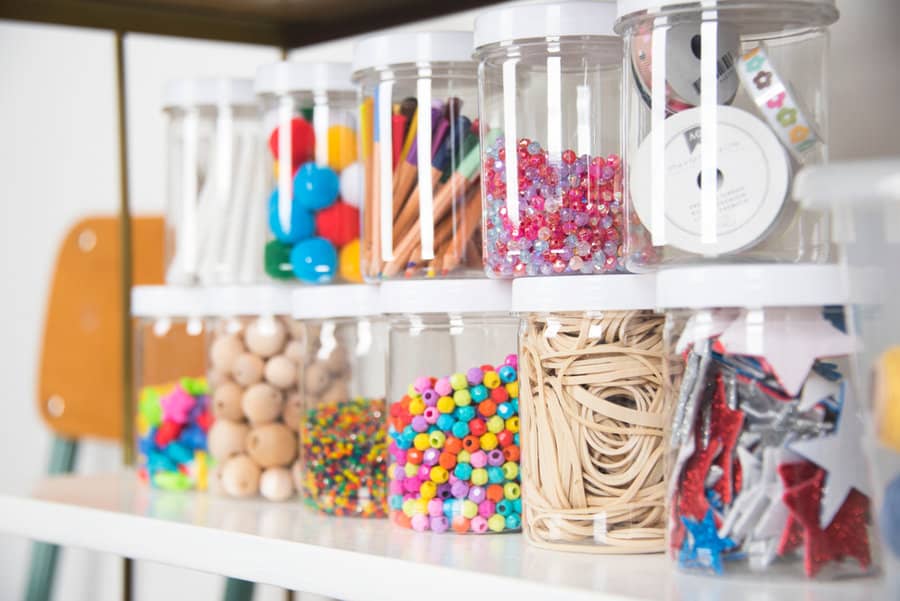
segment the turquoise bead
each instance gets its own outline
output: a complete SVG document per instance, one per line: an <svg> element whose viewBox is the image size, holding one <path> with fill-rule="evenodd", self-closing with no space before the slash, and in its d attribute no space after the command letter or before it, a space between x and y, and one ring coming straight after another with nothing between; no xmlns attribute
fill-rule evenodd
<svg viewBox="0 0 900 601"><path fill-rule="evenodd" d="M457 507L458 501L452 498L444 500L442 510L446 517L451 518L455 516L457 512Z"/></svg>
<svg viewBox="0 0 900 601"><path fill-rule="evenodd" d="M467 422L471 421L475 417L476 413L475 408L471 406L458 407L454 412L456 419L460 421Z"/></svg>
<svg viewBox="0 0 900 601"><path fill-rule="evenodd" d="M513 407L509 402L505 402L497 405L497 413L501 418L505 420L515 414Z"/></svg>
<svg viewBox="0 0 900 601"><path fill-rule="evenodd" d="M494 484L499 484L504 482L505 478L502 468L493 466L487 468L488 475L488 479L489 483Z"/></svg>
<svg viewBox="0 0 900 601"><path fill-rule="evenodd" d="M320 166L313 162L309 162L300 166L294 177L294 199L302 207L310 211L319 211L333 205L338 198L339 188L339 179L336 173L328 167Z"/></svg>
<svg viewBox="0 0 900 601"><path fill-rule="evenodd" d="M513 503L514 508L515 512L521 514L522 512L522 502L521 497L514 500Z"/></svg>
<svg viewBox="0 0 900 601"><path fill-rule="evenodd" d="M479 402L486 399L489 395L488 389L483 385L479 384L471 389L470 392L471 397L474 401Z"/></svg>
<svg viewBox="0 0 900 601"><path fill-rule="evenodd" d="M389 504L391 509L398 510L402 509L403 499L402 495L391 495L389 499Z"/></svg>
<svg viewBox="0 0 900 601"><path fill-rule="evenodd" d="M472 468L470 464L464 463L458 463L454 469L454 475L459 479L464 481L468 481L472 474Z"/></svg>
<svg viewBox="0 0 900 601"><path fill-rule="evenodd" d="M437 429L445 432L452 431L453 426L455 426L457 422L450 414L441 414L438 418L436 425Z"/></svg>
<svg viewBox="0 0 900 601"><path fill-rule="evenodd" d="M451 429L451 431L454 437L462 439L469 434L470 430L467 422L461 421L457 421Z"/></svg>
<svg viewBox="0 0 900 601"><path fill-rule="evenodd" d="M509 383L515 381L517 378L517 374L515 368L507 365L500 368L498 372L499 377L503 383Z"/></svg>
<svg viewBox="0 0 900 601"><path fill-rule="evenodd" d="M517 529L521 527L521 520L518 514L514 513L506 516L505 521L506 529L511 530Z"/></svg>
<svg viewBox="0 0 900 601"><path fill-rule="evenodd" d="M496 503L495 507L495 511L501 515L508 516L514 513L513 502L505 499Z"/></svg>
<svg viewBox="0 0 900 601"><path fill-rule="evenodd" d="M293 245L312 236L315 230L315 222L313 214L299 205L295 196L291 204L289 228L286 232L282 227L278 209L279 201L278 189L276 188L269 197L269 228L276 239L283 243Z"/></svg>
<svg viewBox="0 0 900 601"><path fill-rule="evenodd" d="M322 237L313 237L301 241L295 245L290 254L291 263L294 274L298 279L306 283L329 283L334 277L337 265L337 251L332 243Z"/></svg>

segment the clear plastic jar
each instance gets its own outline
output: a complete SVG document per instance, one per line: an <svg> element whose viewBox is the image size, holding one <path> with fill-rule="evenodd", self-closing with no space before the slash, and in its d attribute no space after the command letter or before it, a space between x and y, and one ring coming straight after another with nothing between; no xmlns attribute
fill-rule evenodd
<svg viewBox="0 0 900 601"><path fill-rule="evenodd" d="M386 491L387 431L385 425L385 367L387 340L387 326L378 314L378 288L373 286L357 285L296 291L294 296L293 315L305 329L306 344L300 366L300 390L303 410L300 431L300 453L298 473L301 494L305 504L316 511L332 515L383 518L387 516Z"/></svg>
<svg viewBox="0 0 900 601"><path fill-rule="evenodd" d="M661 272L658 279L660 305L667 310L667 346L670 356L683 366L674 373L672 419L669 440L669 517L668 544L671 556L681 569L720 574L764 573L768 576L827 579L875 572L875 534L869 519L871 487L862 447L868 414L850 373L857 341L848 332L844 309L848 296L837 266L784 266L684 268Z"/></svg>
<svg viewBox="0 0 900 601"><path fill-rule="evenodd" d="M625 270L621 251L624 234L621 185L619 97L621 86L622 40L612 32L616 6L597 2L571 2L507 7L489 11L477 17L475 31L476 56L479 60L485 271L491 277L534 275L612 273Z"/></svg>
<svg viewBox="0 0 900 601"><path fill-rule="evenodd" d="M247 284L259 281L263 275L259 265L265 225L255 214L256 200L264 191L257 106L250 79L186 79L169 82L164 93L164 111L167 122L167 197L165 217L165 252L166 282L173 285L212 284Z"/></svg>
<svg viewBox="0 0 900 601"><path fill-rule="evenodd" d="M204 298L201 289L143 286L135 289L132 298L132 313L135 318L135 377L137 409L135 413L138 477L154 487L166 490L206 490L211 463L207 450L207 434L214 419L208 406L208 389L205 377L205 355L206 333L203 320Z"/></svg>
<svg viewBox="0 0 900 601"><path fill-rule="evenodd" d="M663 341L665 317L655 312L655 278L644 274L600 278L568 277L555 280L551 287L536 280L520 280L513 285L513 309L520 315L519 348L521 385L520 404L521 421L523 526L527 541L537 546L559 550L595 553L642 553L663 551L666 519L665 507L664 430L670 407L667 387L668 363Z"/></svg>
<svg viewBox="0 0 900 601"><path fill-rule="evenodd" d="M507 283L484 280L460 280L440 282L394 282L382 284L382 307L389 316L389 355L388 362L389 510L392 523L419 531L473 533L517 531L521 527L521 498L519 466L518 369L516 350L517 320L509 315L510 292Z"/></svg>
<svg viewBox="0 0 900 601"><path fill-rule="evenodd" d="M297 458L297 434L301 421L302 405L298 386L300 366L307 342L300 324L290 318L290 295L287 289L255 288L216 289L210 301L212 320L208 350L210 402L215 421L209 432L208 448L215 464L211 486L215 492L234 497L253 497L259 495L272 501L282 501L294 496L296 485L292 471Z"/></svg>
<svg viewBox="0 0 900 601"><path fill-rule="evenodd" d="M283 61L261 67L257 74L254 87L260 98L263 112L263 129L268 149L265 153L270 176L264 215L268 226L268 239L260 242L265 245L265 271L270 277L281 280L294 279L313 284L341 281L360 282L359 263L359 208L362 197L362 165L358 160L356 109L356 90L351 78L350 65L345 63L308 63Z"/></svg>
<svg viewBox="0 0 900 601"><path fill-rule="evenodd" d="M360 86L361 156L365 171L362 237L362 274L367 281L405 277L473 276L481 273L481 236L478 135L477 130L476 64L471 60L472 34L467 32L383 33L363 39L354 48L354 78Z"/></svg>
<svg viewBox="0 0 900 601"><path fill-rule="evenodd" d="M671 0L619 0L618 30L625 41L623 105L626 217L627 231L625 250L628 270L643 271L662 265L708 262L825 262L831 253L828 213L801 209L791 196L792 175L802 167L827 161L828 73L828 29L839 17L833 0L718 0L714 2Z"/></svg>

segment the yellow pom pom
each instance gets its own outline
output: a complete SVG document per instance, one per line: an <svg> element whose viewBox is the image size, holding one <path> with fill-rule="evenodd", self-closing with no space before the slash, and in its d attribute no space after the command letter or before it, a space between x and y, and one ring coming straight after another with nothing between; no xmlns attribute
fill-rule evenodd
<svg viewBox="0 0 900 601"><path fill-rule="evenodd" d="M339 271L342 278L350 282L359 283L363 282L360 266L360 241L356 239L342 247L339 254Z"/></svg>
<svg viewBox="0 0 900 601"><path fill-rule="evenodd" d="M342 125L334 125L329 128L327 133L328 149L328 165L333 169L338 172L357 160L357 140L355 131L349 127Z"/></svg>

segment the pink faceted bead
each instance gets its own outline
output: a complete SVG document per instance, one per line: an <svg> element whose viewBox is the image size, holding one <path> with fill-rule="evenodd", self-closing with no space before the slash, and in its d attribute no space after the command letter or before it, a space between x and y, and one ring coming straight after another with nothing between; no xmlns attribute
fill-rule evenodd
<svg viewBox="0 0 900 601"><path fill-rule="evenodd" d="M390 494L394 495L398 495L403 493L403 482L399 480L391 479L389 486L389 490Z"/></svg>
<svg viewBox="0 0 900 601"><path fill-rule="evenodd" d="M482 449L470 454L470 464L475 468L484 468L487 464L487 457L486 453Z"/></svg>
<svg viewBox="0 0 900 601"><path fill-rule="evenodd" d="M426 465L421 465L418 470L417 476L420 480L425 481L430 479L430 467Z"/></svg>
<svg viewBox="0 0 900 601"><path fill-rule="evenodd" d="M486 532L488 528L488 524L486 519L480 515L475 517L471 520L470 527L473 532L480 534Z"/></svg>
<svg viewBox="0 0 900 601"><path fill-rule="evenodd" d="M441 396L451 396L453 391L452 387L448 378L442 377L435 382L434 386L434 390Z"/></svg>
<svg viewBox="0 0 900 601"><path fill-rule="evenodd" d="M487 519L491 517L495 512L495 503L489 500L483 500L479 505L479 515Z"/></svg>
<svg viewBox="0 0 900 601"><path fill-rule="evenodd" d="M411 494L418 493L420 489L422 481L418 478L408 478L404 480L403 485L404 490Z"/></svg>
<svg viewBox="0 0 900 601"><path fill-rule="evenodd" d="M427 509L430 516L435 517L443 515L443 501L438 498L432 498L428 503Z"/></svg>
<svg viewBox="0 0 900 601"><path fill-rule="evenodd" d="M413 529L419 532L423 532L428 530L429 522L430 522L429 517L425 515L418 514L413 516L411 520L411 524Z"/></svg>
<svg viewBox="0 0 900 601"><path fill-rule="evenodd" d="M432 387L430 377L422 376L415 379L414 384L414 389L420 394L424 393L427 390Z"/></svg>

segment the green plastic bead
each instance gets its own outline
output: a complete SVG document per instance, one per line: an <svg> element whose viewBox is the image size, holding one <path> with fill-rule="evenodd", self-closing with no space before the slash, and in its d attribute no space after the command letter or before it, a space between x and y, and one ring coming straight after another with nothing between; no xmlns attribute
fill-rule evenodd
<svg viewBox="0 0 900 601"><path fill-rule="evenodd" d="M471 456L469 452L465 450L461 450L457 455L457 463L470 463L470 458Z"/></svg>
<svg viewBox="0 0 900 601"><path fill-rule="evenodd" d="M505 529L506 521L503 515L497 514L493 514L488 520L488 527L491 531L496 532L501 532Z"/></svg>
<svg viewBox="0 0 900 601"><path fill-rule="evenodd" d="M470 519L474 518L478 513L478 506L472 501L467 499L462 502L462 513L465 518Z"/></svg>
<svg viewBox="0 0 900 601"><path fill-rule="evenodd" d="M451 386L454 390L458 391L467 389L468 385L467 379L465 374L461 373L454 373L449 378Z"/></svg>
<svg viewBox="0 0 900 601"><path fill-rule="evenodd" d="M518 476L519 472L519 468L517 462L510 462L503 463L502 468L504 476L507 480L514 480Z"/></svg>
<svg viewBox="0 0 900 601"><path fill-rule="evenodd" d="M265 245L264 254L264 268L266 273L271 277L275 279L284 280L293 279L294 275L292 265L290 259L290 254L292 249L291 245L283 243L277 240L271 240Z"/></svg>
<svg viewBox="0 0 900 601"><path fill-rule="evenodd" d="M504 485L504 495L506 499L510 500L514 500L520 498L521 490L519 485L513 482L509 482Z"/></svg>
<svg viewBox="0 0 900 601"><path fill-rule="evenodd" d="M471 478L472 483L478 486L482 486L488 483L488 474L486 469L482 468L477 468L472 471Z"/></svg>
<svg viewBox="0 0 900 601"><path fill-rule="evenodd" d="M453 398L456 405L461 407L471 405L471 396L468 390L462 389L464 390L456 390L453 395Z"/></svg>
<svg viewBox="0 0 900 601"><path fill-rule="evenodd" d="M153 476L153 485L160 489L170 491L181 491L188 490L191 486L190 478L186 475L177 471L158 471Z"/></svg>

